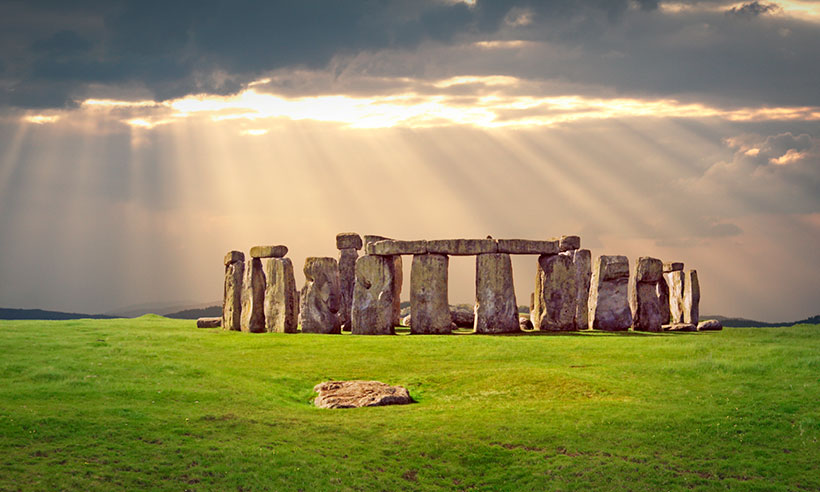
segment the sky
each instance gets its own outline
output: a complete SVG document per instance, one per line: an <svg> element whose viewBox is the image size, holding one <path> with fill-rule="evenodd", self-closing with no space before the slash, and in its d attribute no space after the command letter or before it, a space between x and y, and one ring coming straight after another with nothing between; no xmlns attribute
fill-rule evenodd
<svg viewBox="0 0 820 492"><path fill-rule="evenodd" d="M699 270L702 312L770 321L796 320L820 313L820 2L799 0L768 2L615 0L543 1L374 0L370 1L20 1L0 0L0 306L100 313L140 303L205 302L221 300L224 252L264 244L287 244L301 286L305 256L337 256L335 234L348 231L407 239L474 237L547 239L577 233L591 253L657 257ZM451 302L472 302L475 288L475 259L452 257L449 284ZM534 285L535 256L520 256L512 260L518 304L527 304ZM409 256L402 297L409 297Z"/></svg>

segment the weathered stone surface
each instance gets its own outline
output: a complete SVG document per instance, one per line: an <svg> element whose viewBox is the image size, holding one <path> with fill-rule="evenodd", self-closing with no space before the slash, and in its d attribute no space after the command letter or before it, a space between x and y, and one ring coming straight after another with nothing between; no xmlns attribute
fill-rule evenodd
<svg viewBox="0 0 820 492"><path fill-rule="evenodd" d="M362 248L363 242L361 236L356 233L348 232L346 233L340 233L336 235L336 245L337 249L341 250L346 249L353 249L358 250Z"/></svg>
<svg viewBox="0 0 820 492"><path fill-rule="evenodd" d="M214 328L222 326L222 317L202 317L198 318L196 324L197 328Z"/></svg>
<svg viewBox="0 0 820 492"><path fill-rule="evenodd" d="M411 321L411 316L412 315L408 314L404 316L403 316L400 321L400 326L410 327Z"/></svg>
<svg viewBox="0 0 820 492"><path fill-rule="evenodd" d="M689 323L697 325L699 321L699 312L700 290L697 272L695 269L686 271L686 276L684 288L683 303L683 319L685 323Z"/></svg>
<svg viewBox="0 0 820 492"><path fill-rule="evenodd" d="M670 323L684 323L684 306L683 301L685 285L685 272L676 270L668 273L664 273L664 278L668 287L669 293Z"/></svg>
<svg viewBox="0 0 820 492"><path fill-rule="evenodd" d="M474 328L476 333L501 333L516 332L520 330L518 322L518 310L513 285L513 276L511 260L509 254L502 253L477 254L476 261L476 292L475 321Z"/></svg>
<svg viewBox="0 0 820 492"><path fill-rule="evenodd" d="M684 268L684 262L663 262L663 273L667 273L675 271L682 271Z"/></svg>
<svg viewBox="0 0 820 492"><path fill-rule="evenodd" d="M559 252L564 252L579 249L580 245L581 238L579 236L571 235L565 235L560 238L559 243Z"/></svg>
<svg viewBox="0 0 820 492"><path fill-rule="evenodd" d="M225 255L224 260L224 265L226 266L232 264L232 263L243 262L246 260L243 252L233 250L235 251L230 251Z"/></svg>
<svg viewBox="0 0 820 492"><path fill-rule="evenodd" d="M340 249L339 266L340 288L341 298L339 312L339 318L343 330L351 330L351 314L353 292L355 281L355 266L358 256L358 250L351 248Z"/></svg>
<svg viewBox="0 0 820 492"><path fill-rule="evenodd" d="M222 328L228 330L241 331L241 326L242 292L245 264L244 259L241 261L228 263L225 267L225 273L223 297L223 309ZM244 257L243 253L239 253L243 259Z"/></svg>
<svg viewBox="0 0 820 492"><path fill-rule="evenodd" d="M334 258L326 257L308 257L305 262L304 271L306 282L301 291L300 300L299 322L303 333L316 333L337 334L341 332L341 326L337 315L339 308L341 295L340 290L338 264Z"/></svg>
<svg viewBox="0 0 820 492"><path fill-rule="evenodd" d="M436 254L414 255L411 268L411 284L410 291L411 313L411 334L437 334L450 333L452 321L448 299L448 267L449 261L447 256Z"/></svg>
<svg viewBox="0 0 820 492"><path fill-rule="evenodd" d="M264 305L265 289L266 282L262 263L259 258L252 258L246 262L242 288L242 298L241 331L245 332L258 333L265 331Z"/></svg>
<svg viewBox="0 0 820 492"><path fill-rule="evenodd" d="M364 235L363 237L365 245L375 242L379 241L392 239L392 238L376 235Z"/></svg>
<svg viewBox="0 0 820 492"><path fill-rule="evenodd" d="M270 258L265 261L265 277L266 283L264 304L265 324L267 332L296 333L298 329L299 304L297 299L294 272L292 263L289 258Z"/></svg>
<svg viewBox="0 0 820 492"><path fill-rule="evenodd" d="M350 408L404 404L412 403L413 401L407 389L401 386L392 386L376 381L328 381L316 385L313 390L319 394L314 401L315 406L321 408Z"/></svg>
<svg viewBox="0 0 820 492"><path fill-rule="evenodd" d="M577 280L571 257L563 255L543 255L539 257L538 270L540 277L540 291L535 293L539 300L540 310L534 326L543 331L572 331L576 329L575 321L577 288Z"/></svg>
<svg viewBox="0 0 820 492"><path fill-rule="evenodd" d="M624 256L602 256L596 260L592 273L589 301L589 324L592 329L611 331L626 331L632 324L632 316L628 300L628 290L629 276L628 259Z"/></svg>
<svg viewBox="0 0 820 492"><path fill-rule="evenodd" d="M495 239L447 239L443 240L431 240L427 241L427 253L454 255L454 256L465 255L474 255L497 252L498 245Z"/></svg>
<svg viewBox="0 0 820 492"><path fill-rule="evenodd" d="M392 257L368 255L359 258L356 263L355 272L355 281L351 314L352 333L360 335L385 335L394 334L394 313L393 309L394 275L394 262Z"/></svg>
<svg viewBox="0 0 820 492"><path fill-rule="evenodd" d="M576 330L585 330L589 328L588 317L588 308L591 274L591 254L590 250L584 249L579 249L561 253L572 258L574 271L576 278L576 310L574 320Z"/></svg>
<svg viewBox="0 0 820 492"><path fill-rule="evenodd" d="M650 257L639 257L635 264L635 273L634 277L636 282L656 282L661 280L663 272L663 264L661 260Z"/></svg>
<svg viewBox="0 0 820 492"><path fill-rule="evenodd" d="M697 327L695 325L687 323L672 323L670 324L666 324L662 326L663 331L678 332L693 332L697 331Z"/></svg>
<svg viewBox="0 0 820 492"><path fill-rule="evenodd" d="M462 306L450 306L450 313L452 321L457 327L464 328L470 328L474 327L475 321L475 309Z"/></svg>
<svg viewBox="0 0 820 492"><path fill-rule="evenodd" d="M499 253L522 254L555 254L559 252L558 240L536 240L514 239L497 239Z"/></svg>
<svg viewBox="0 0 820 492"><path fill-rule="evenodd" d="M519 328L522 330L533 330L534 326L530 319L528 317L520 316L519 317Z"/></svg>
<svg viewBox="0 0 820 492"><path fill-rule="evenodd" d="M600 265L599 275L599 279L605 281L624 278L628 279L630 274L628 258L625 256L611 256L603 255L598 258L598 262L596 262L596 270Z"/></svg>
<svg viewBox="0 0 820 492"><path fill-rule="evenodd" d="M718 331L723 329L722 323L720 321L712 319L713 320L705 320L700 322L697 327L698 331Z"/></svg>
<svg viewBox="0 0 820 492"><path fill-rule="evenodd" d="M255 246L251 248L250 253L251 258L282 258L287 254L288 250L287 246L281 245L272 245L270 246Z"/></svg>
<svg viewBox="0 0 820 492"><path fill-rule="evenodd" d="M392 257L394 265L393 274L393 320L392 322L394 326L399 324L399 320L401 316L401 293L403 282L403 261L401 256L397 255Z"/></svg>
<svg viewBox="0 0 820 492"><path fill-rule="evenodd" d="M662 320L659 299L657 293L657 282L636 282L630 290L630 303L633 319L633 329L637 331L656 332L660 332L662 324L666 320Z"/></svg>
<svg viewBox="0 0 820 492"><path fill-rule="evenodd" d="M670 321L669 287L666 280L665 276L662 276L661 280L657 282L656 286L659 305L659 311L662 324L668 324Z"/></svg>
<svg viewBox="0 0 820 492"><path fill-rule="evenodd" d="M427 241L423 240L403 241L405 240L383 240L366 244L365 250L368 255L380 255L385 256L423 254L427 252Z"/></svg>

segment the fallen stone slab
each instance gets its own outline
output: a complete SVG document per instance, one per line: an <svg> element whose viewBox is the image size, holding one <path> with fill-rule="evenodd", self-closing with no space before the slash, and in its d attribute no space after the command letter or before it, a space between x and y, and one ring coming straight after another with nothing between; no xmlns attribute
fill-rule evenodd
<svg viewBox="0 0 820 492"><path fill-rule="evenodd" d="M443 254L457 256L474 255L490 253L496 253L498 249L498 245L495 239L446 239L442 240L428 240L426 252L430 253Z"/></svg>
<svg viewBox="0 0 820 492"><path fill-rule="evenodd" d="M519 316L519 326L521 330L531 330L535 329L533 324L528 317L523 316Z"/></svg>
<svg viewBox="0 0 820 492"><path fill-rule="evenodd" d="M688 323L674 323L668 324L663 325L663 331L678 332L693 332L697 331L697 327L695 325Z"/></svg>
<svg viewBox="0 0 820 492"><path fill-rule="evenodd" d="M222 322L222 317L201 317L203 318L198 318L196 324L197 328L216 328L221 326Z"/></svg>
<svg viewBox="0 0 820 492"><path fill-rule="evenodd" d="M574 235L565 235L560 238L559 243L559 252L564 252L579 249L580 245L581 237Z"/></svg>
<svg viewBox="0 0 820 492"><path fill-rule="evenodd" d="M318 384L313 388L318 394L314 401L315 406L321 408L352 408L395 405L408 404L413 402L408 390L401 386L393 386L377 381L366 381L356 380L354 381L329 381Z"/></svg>
<svg viewBox="0 0 820 492"><path fill-rule="evenodd" d="M723 325L720 321L712 319L713 320L705 320L700 322L697 327L698 331L719 331L723 329Z"/></svg>
<svg viewBox="0 0 820 492"><path fill-rule="evenodd" d="M368 255L388 256L401 255L406 255L425 254L427 251L427 241L423 240L403 241L405 240L382 240L367 244L365 250Z"/></svg>
<svg viewBox="0 0 820 492"><path fill-rule="evenodd" d="M459 306L450 306L449 308L452 322L458 327L463 328L471 328L474 326L475 318L475 314L474 307L470 308Z"/></svg>
<svg viewBox="0 0 820 492"><path fill-rule="evenodd" d="M663 262L663 273L667 273L675 271L682 271L684 268L684 262Z"/></svg>
<svg viewBox="0 0 820 492"><path fill-rule="evenodd" d="M287 254L288 250L287 246L283 245L271 245L267 246L255 246L250 249L250 256L253 258L282 258Z"/></svg>
<svg viewBox="0 0 820 492"><path fill-rule="evenodd" d="M520 254L557 254L559 251L559 240L537 240L515 239L497 239L499 253Z"/></svg>
<svg viewBox="0 0 820 492"><path fill-rule="evenodd" d="M340 233L336 235L336 245L337 249L341 250L346 249L353 249L358 250L362 248L363 243L362 239L360 235L356 233L346 232L348 233Z"/></svg>

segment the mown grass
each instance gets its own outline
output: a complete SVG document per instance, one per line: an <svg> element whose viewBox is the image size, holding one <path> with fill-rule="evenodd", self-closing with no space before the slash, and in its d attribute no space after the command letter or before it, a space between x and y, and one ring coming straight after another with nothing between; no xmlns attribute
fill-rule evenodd
<svg viewBox="0 0 820 492"><path fill-rule="evenodd" d="M820 325L758 329L730 329L716 333L641 335L412 336L376 337L265 334L259 335L196 329L193 322L149 316L133 320L105 320L0 322L0 490L727 490L820 490ZM409 387L416 405L325 411L311 406L312 386L327 379L373 379Z"/></svg>

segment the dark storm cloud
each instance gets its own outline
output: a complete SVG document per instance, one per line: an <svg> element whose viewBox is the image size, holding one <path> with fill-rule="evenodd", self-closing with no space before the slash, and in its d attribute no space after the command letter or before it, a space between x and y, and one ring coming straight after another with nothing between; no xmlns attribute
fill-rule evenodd
<svg viewBox="0 0 820 492"><path fill-rule="evenodd" d="M237 92L249 82L280 69L334 70L345 66L345 60L387 52L387 57L358 67L363 75L424 77L469 74L502 74L543 81L558 81L581 88L604 87L621 94L683 97L739 105L819 105L816 87L820 69L813 59L820 50L820 25L778 15L774 3L753 2L731 8L729 2L712 2L720 8L668 12L653 0L505 1L478 0L474 6L445 0L336 2L332 1L140 1L132 0L57 2L0 1L0 104L22 107L58 107L95 94L103 85L109 94L122 87L122 97L131 97L136 86L160 100L196 93L227 94ZM510 52L467 49L472 41L529 40L540 44L513 57Z"/></svg>

